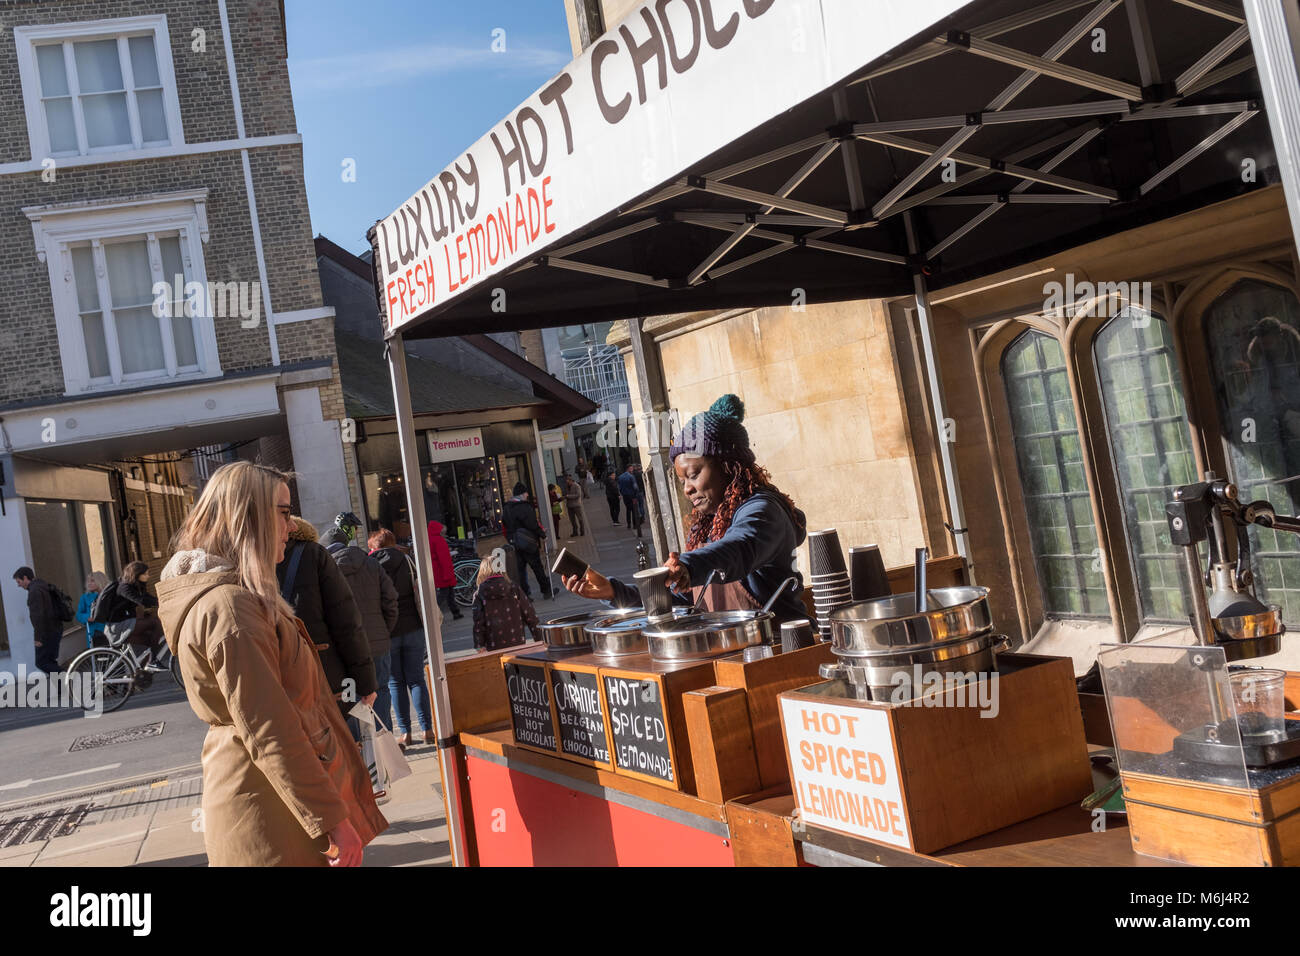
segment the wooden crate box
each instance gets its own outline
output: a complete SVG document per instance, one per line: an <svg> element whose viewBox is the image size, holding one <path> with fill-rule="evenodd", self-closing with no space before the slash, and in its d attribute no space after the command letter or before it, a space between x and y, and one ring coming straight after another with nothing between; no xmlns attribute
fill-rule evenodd
<svg viewBox="0 0 1300 956"><path fill-rule="evenodd" d="M837 684L829 682L781 694L782 725L794 792L804 822L927 854L1080 800L1093 790L1071 659L1005 654L999 656L1000 675L979 687L953 688L906 703L862 701L831 695ZM991 706L959 706L962 696Z"/></svg>

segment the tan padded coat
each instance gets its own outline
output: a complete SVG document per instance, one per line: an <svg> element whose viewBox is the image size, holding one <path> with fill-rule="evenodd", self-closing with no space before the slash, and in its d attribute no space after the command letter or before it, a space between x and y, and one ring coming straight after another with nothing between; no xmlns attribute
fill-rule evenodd
<svg viewBox="0 0 1300 956"><path fill-rule="evenodd" d="M204 839L210 866L327 866L328 832L348 818L366 845L388 826L376 805L367 770L329 688L310 637L296 617L273 625L257 596L240 586L236 575L227 569L175 575L171 564L157 586L160 614L171 650L178 658L191 709L210 726L202 751Z"/></svg>

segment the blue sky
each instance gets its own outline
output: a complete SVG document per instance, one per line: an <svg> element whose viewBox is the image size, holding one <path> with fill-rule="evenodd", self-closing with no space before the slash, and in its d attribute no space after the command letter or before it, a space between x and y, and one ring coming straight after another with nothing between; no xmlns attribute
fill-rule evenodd
<svg viewBox="0 0 1300 956"><path fill-rule="evenodd" d="M304 167L313 231L356 253L368 248L364 233L375 220L387 215L570 61L572 56L562 0L286 0L289 68L298 128L304 138ZM344 160L355 160L356 182L343 182ZM494 30L504 30L505 52L492 52Z"/></svg>

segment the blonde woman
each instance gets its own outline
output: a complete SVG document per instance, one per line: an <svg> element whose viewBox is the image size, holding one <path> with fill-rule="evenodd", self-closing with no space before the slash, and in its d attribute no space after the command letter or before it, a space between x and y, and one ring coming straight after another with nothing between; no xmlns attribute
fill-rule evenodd
<svg viewBox="0 0 1300 956"><path fill-rule="evenodd" d="M90 617L96 600L110 582L107 575L100 571L92 571L86 578L84 584L85 591L80 598L75 618L87 628L87 647L107 646L107 639L103 637L106 624L101 622L91 623Z"/></svg>
<svg viewBox="0 0 1300 956"><path fill-rule="evenodd" d="M473 640L477 650L496 650L525 643L524 631L526 626L532 633L534 639L539 639L537 614L531 600L504 573L503 562L499 556L490 556L482 559L477 577L478 586L473 604Z"/></svg>
<svg viewBox="0 0 1300 956"><path fill-rule="evenodd" d="M368 773L328 687L312 641L281 595L275 573L291 529L289 488L283 473L245 461L220 467L172 542L174 553L159 580L160 613L172 651L177 656L192 710L210 726L202 751L204 836L210 866L284 865L360 866L364 846L388 826L374 802Z"/></svg>

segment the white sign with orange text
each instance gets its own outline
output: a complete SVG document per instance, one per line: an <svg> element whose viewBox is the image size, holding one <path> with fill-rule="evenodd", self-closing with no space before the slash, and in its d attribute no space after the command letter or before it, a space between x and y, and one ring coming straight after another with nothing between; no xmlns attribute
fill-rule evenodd
<svg viewBox="0 0 1300 956"><path fill-rule="evenodd" d="M832 703L781 697L780 702L794 790L803 821L909 849L911 842L887 712Z"/></svg>

